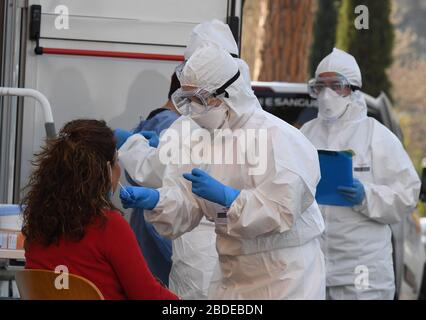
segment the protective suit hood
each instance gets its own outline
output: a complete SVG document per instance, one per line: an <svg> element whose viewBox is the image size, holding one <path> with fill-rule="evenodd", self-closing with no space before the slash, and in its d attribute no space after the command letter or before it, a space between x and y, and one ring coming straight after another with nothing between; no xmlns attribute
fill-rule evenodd
<svg viewBox="0 0 426 320"><path fill-rule="evenodd" d="M184 53L185 60L189 59L197 49L209 43L214 43L222 48L234 57L238 64L242 76L246 83L250 85L251 81L249 68L244 60L238 58L239 54L239 49L234 37L228 25L219 20L216 19L204 22L198 25L192 30L188 44Z"/></svg>
<svg viewBox="0 0 426 320"><path fill-rule="evenodd" d="M334 48L332 52L321 61L316 70L315 77L317 77L321 74L327 72L335 72L340 74L344 76L349 80L350 84L356 86L360 88L362 87L362 78L360 69L354 57L346 52L336 48Z"/></svg>
<svg viewBox="0 0 426 320"><path fill-rule="evenodd" d="M317 68L315 75L318 78L320 74L327 72L335 72L341 74L349 81L351 85L361 88L362 86L362 78L360 69L354 57L351 55L335 47L332 52L321 61ZM355 122L363 119L367 117L367 107L364 95L359 91L352 91L350 98L350 104L347 110L339 119L329 121L323 118L322 120L329 124L339 122ZM322 118L320 114L318 118Z"/></svg>
<svg viewBox="0 0 426 320"><path fill-rule="evenodd" d="M183 68L180 79L182 86L192 86L201 88L213 92L222 86L234 76L239 70L238 62L223 49L217 45L211 43L207 43L193 53ZM250 86L244 78L240 75L230 86L226 88L227 97L223 95L219 97L228 105L230 111L228 125L231 129L236 126L241 126L253 113L257 109L262 109Z"/></svg>
<svg viewBox="0 0 426 320"><path fill-rule="evenodd" d="M356 92L352 92L350 97L351 99L351 103L348 110L344 116L343 114L342 120L345 121L350 121L354 122L365 119L367 116L367 106L365 98L363 93L359 91L354 91Z"/></svg>
<svg viewBox="0 0 426 320"><path fill-rule="evenodd" d="M208 42L214 43L221 47L232 55L238 57L239 50L232 33L228 25L220 21L215 19L215 20L203 22L195 27L194 28L191 33L188 45L184 53L185 60L188 60L194 53L197 49L201 47Z"/></svg>

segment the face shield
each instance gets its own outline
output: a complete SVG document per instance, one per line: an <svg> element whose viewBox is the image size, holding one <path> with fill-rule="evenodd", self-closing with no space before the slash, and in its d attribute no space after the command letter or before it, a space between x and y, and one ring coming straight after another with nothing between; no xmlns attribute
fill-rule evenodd
<svg viewBox="0 0 426 320"><path fill-rule="evenodd" d="M331 89L337 96L344 97L350 95L352 91L360 90L360 88L356 86L351 85L349 81L345 77L341 75L337 75L335 76L328 76L324 77L320 76L314 79L311 79L308 83L308 89L309 95L313 98L317 99L323 91L327 88Z"/></svg>

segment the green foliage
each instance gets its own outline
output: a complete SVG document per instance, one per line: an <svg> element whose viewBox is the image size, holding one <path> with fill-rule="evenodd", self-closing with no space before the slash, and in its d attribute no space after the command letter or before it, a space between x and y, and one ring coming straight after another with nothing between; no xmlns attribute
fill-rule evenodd
<svg viewBox="0 0 426 320"><path fill-rule="evenodd" d="M311 49L310 62L310 72L312 76L314 76L316 68L322 59L330 53L335 46L336 38L337 14L342 0L318 0L318 8L315 19L313 34L313 41Z"/></svg>
<svg viewBox="0 0 426 320"><path fill-rule="evenodd" d="M426 208L425 203L424 203L420 201L418 202L417 211L420 217L426 217Z"/></svg>
<svg viewBox="0 0 426 320"><path fill-rule="evenodd" d="M363 76L363 91L377 97L383 91L391 97L391 83L388 78L386 70L392 65L392 54L394 42L394 28L390 21L391 13L391 0L376 0L367 2L364 0L341 0L343 1L340 9L336 36L337 40L337 47L350 53L356 58L360 66ZM358 16L355 12L355 8L360 5L367 5L369 12L369 29L364 29L358 30L355 26L355 20Z"/></svg>

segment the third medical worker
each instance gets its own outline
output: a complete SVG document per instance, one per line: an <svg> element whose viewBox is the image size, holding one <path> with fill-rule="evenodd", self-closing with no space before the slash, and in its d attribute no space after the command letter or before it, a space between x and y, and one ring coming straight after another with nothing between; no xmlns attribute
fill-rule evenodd
<svg viewBox="0 0 426 320"><path fill-rule="evenodd" d="M319 117L304 125L301 130L318 149L342 151L350 149L354 152L353 161L354 185L349 187L341 186L338 192L351 203L352 207L328 206L320 206L326 223L326 230L322 238L323 250L326 257L327 275L327 299L394 299L395 283L392 256L392 249L390 224L398 223L414 210L419 195L420 181L411 161L397 137L376 120L367 116L367 106L364 97L360 91L362 84L361 71L354 57L338 49L334 49L319 65L316 71L316 78L309 82L310 94L318 99L319 109Z"/></svg>

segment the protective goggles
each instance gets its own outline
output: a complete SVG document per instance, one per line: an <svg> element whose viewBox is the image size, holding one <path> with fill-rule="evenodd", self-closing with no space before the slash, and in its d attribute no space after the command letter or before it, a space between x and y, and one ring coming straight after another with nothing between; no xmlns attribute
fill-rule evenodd
<svg viewBox="0 0 426 320"><path fill-rule="evenodd" d="M213 107L208 105L211 98L215 98L223 95L227 98L229 98L229 93L225 90L240 77L240 70L235 75L219 88L212 92L199 88L192 90L184 90L181 88L177 90L172 94L171 98L172 102L180 114L184 115L197 114L202 114L208 112ZM179 80L179 74L177 69L176 74Z"/></svg>
<svg viewBox="0 0 426 320"><path fill-rule="evenodd" d="M343 76L336 76L334 77L320 77L312 79L308 82L308 92L311 97L316 99L325 88L329 88L336 92L339 95L343 97L348 95L348 89L352 91L360 90L360 88L356 86L351 85L347 79Z"/></svg>
<svg viewBox="0 0 426 320"><path fill-rule="evenodd" d="M185 91L180 88L173 93L171 97L172 102L180 114L185 115L198 114L202 114L207 112L213 108L212 106L209 106L209 100L214 97L214 94L202 89L186 90Z"/></svg>

